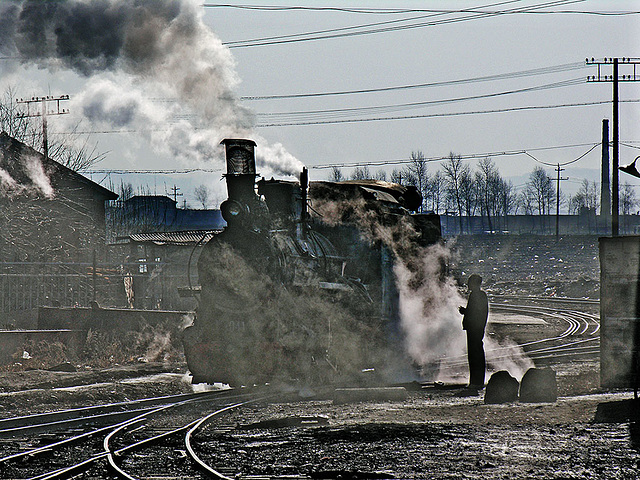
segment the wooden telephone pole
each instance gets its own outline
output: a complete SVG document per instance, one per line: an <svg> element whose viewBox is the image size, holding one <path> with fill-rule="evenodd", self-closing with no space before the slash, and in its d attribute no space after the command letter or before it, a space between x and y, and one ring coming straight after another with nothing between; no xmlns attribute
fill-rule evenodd
<svg viewBox="0 0 640 480"><path fill-rule="evenodd" d="M62 95L57 97L50 96L42 97L34 97L26 100L22 99L16 100L16 104L27 104L27 112L19 115L20 118L31 117L42 117L43 143L43 153L46 159L49 157L48 152L47 118L50 115L55 115L68 114L70 110L59 107L61 101L69 100L69 95ZM40 110L32 113L30 110L30 105L38 103L42 104ZM55 102L55 108L50 110L48 108L48 102Z"/></svg>

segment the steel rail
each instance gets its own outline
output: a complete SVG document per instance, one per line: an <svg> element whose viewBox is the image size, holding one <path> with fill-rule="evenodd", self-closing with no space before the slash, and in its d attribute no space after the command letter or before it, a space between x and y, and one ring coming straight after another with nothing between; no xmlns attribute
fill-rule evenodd
<svg viewBox="0 0 640 480"><path fill-rule="evenodd" d="M542 349L525 352L528 358L534 360L547 358L551 358L550 353L555 353L558 357L563 356L567 356L572 354L581 355L586 353L593 354L599 353L600 349L600 345L573 346L585 342L598 342L600 339L594 338L577 342L549 347L542 348ZM500 353L504 350L508 350L518 348L518 345L514 346L507 346L502 349L492 349L487 352L486 359L488 364L494 363L503 360L512 358L512 354L506 353L507 354L493 356L488 352L496 352ZM440 366L441 369L465 367L467 364L466 356L457 356L455 361L449 362Z"/></svg>
<svg viewBox="0 0 640 480"><path fill-rule="evenodd" d="M84 471L92 466L96 462L105 459L108 461L111 455L110 451L105 451L92 456L82 461L66 467L52 471L28 480L50 480L65 479ZM102 429L104 431L109 431L109 432L102 444L108 446L108 441L105 439L110 439L115 433L142 423L146 418L160 413L168 409L195 402L197 399L190 399L159 407L149 412L144 413L134 418L106 428Z"/></svg>
<svg viewBox="0 0 640 480"><path fill-rule="evenodd" d="M512 356L506 352L513 350L524 350L528 358L540 360L550 358L546 353L554 353L559 357L565 357L572 354L577 355L587 354L592 355L599 352L599 346L585 347L586 351L577 351L575 346L584 342L599 342L599 336L596 336L600 327L600 323L598 317L592 314L565 309L560 309L540 306L504 304L491 303L490 307L491 311L510 312L522 314L532 314L541 315L565 322L569 325L566 330L557 336L516 344L512 346L502 346L486 350L487 363L503 360ZM438 368L442 370L458 368L466 365L466 355L460 355L443 360ZM535 345L543 345L552 342L565 341L569 336L586 335L591 324L595 325L594 330L588 334L592 338L534 349L525 350L525 347L531 347Z"/></svg>
<svg viewBox="0 0 640 480"><path fill-rule="evenodd" d="M115 461L111 450L109 446L110 439L122 430L126 429L128 425L123 425L113 430L104 438L103 443L103 448L108 462L109 468L119 476L127 480L136 480L135 478L129 475L117 465Z"/></svg>
<svg viewBox="0 0 640 480"><path fill-rule="evenodd" d="M97 417L111 413L126 413L128 408L133 407L143 407L138 410L142 410L146 407L155 407L169 404L205 395L217 396L226 394L232 390L221 390L207 392L153 397L123 402L112 403L101 405L93 405L89 406L23 416L0 419L0 434L5 430L15 428L36 425L41 425L54 424L58 422L71 420Z"/></svg>
<svg viewBox="0 0 640 480"><path fill-rule="evenodd" d="M167 438L181 434L185 434L197 424L202 422L202 417L189 423L160 434L150 437L128 445L117 450L112 450L109 445L112 438L117 432L113 432L106 437L103 443L104 450L105 450L109 468L115 474L119 477L128 480L137 480L136 478L124 470L117 462L127 454L155 444ZM225 407L210 414L206 417L212 417L223 412L236 407L260 401L270 397L260 398L256 399L254 394L250 393L236 394L237 398L249 396L249 400Z"/></svg>
<svg viewBox="0 0 640 480"><path fill-rule="evenodd" d="M80 426L94 425L105 425L112 426L114 422L123 421L136 417L142 413L153 411L154 407L150 407L142 409L108 413L86 417L82 417L39 424L27 425L0 430L0 438L14 437L20 434L31 435L37 433L57 431Z"/></svg>
<svg viewBox="0 0 640 480"><path fill-rule="evenodd" d="M593 350L579 351L575 351L563 352L551 355L547 355L536 357L537 361L549 359L552 360L556 360L560 357L569 357L573 358L577 356L585 355L592 356L599 355L600 352L599 347L593 347Z"/></svg>
<svg viewBox="0 0 640 480"><path fill-rule="evenodd" d="M568 297L555 297L533 296L519 295L497 294L491 294L490 299L498 298L502 298L514 300L537 301L548 303L571 303L586 304L599 305L600 300L592 299Z"/></svg>
<svg viewBox="0 0 640 480"><path fill-rule="evenodd" d="M599 331L600 322L597 316L587 313L564 309L556 309L548 307L536 306L525 306L506 304L491 304L490 308L494 311L500 311L507 312L540 314L565 321L569 322L569 328L558 337L562 337L575 334L576 330L581 327L578 325L583 322L587 324L587 327L583 329L584 333L588 329L588 325L590 321L596 326L595 330L590 334L592 335Z"/></svg>
<svg viewBox="0 0 640 480"><path fill-rule="evenodd" d="M104 447L110 469L121 478L129 480L137 480L137 478L130 475L118 465L117 459L122 457L129 452L141 449L145 447L153 445L165 439L183 433L200 420L196 420L185 425L169 431L140 441L126 446L118 450L114 451L110 449L109 444L112 434L105 438L104 443Z"/></svg>
<svg viewBox="0 0 640 480"><path fill-rule="evenodd" d="M125 428L129 428L138 424L145 419L158 414L168 409L212 399L210 393L220 393L218 392L206 392L195 397L189 398L170 404L161 406L141 413L135 417L124 421L97 429L37 448L28 450L4 457L0 459L0 464L35 456L46 452L50 452L63 447L72 445L94 436L113 431L115 429L119 431ZM108 457L108 452L101 452L73 465L47 472L32 479L49 480L63 478L67 478L89 468L96 462Z"/></svg>
<svg viewBox="0 0 640 480"><path fill-rule="evenodd" d="M492 304L490 308L494 311L513 312L523 314L539 314L559 320L565 321L569 324L568 329L558 336L560 338L574 334L575 330L579 327L579 322L572 318L568 318L560 314L558 310L551 309L546 307L523 306L515 305L496 305Z"/></svg>
<svg viewBox="0 0 640 480"><path fill-rule="evenodd" d="M212 475L216 478L223 480L236 480L222 474L206 463L197 455L193 448L191 440L196 431L211 421L216 416L220 414L252 403L258 403L274 396L271 396L252 400L227 406L200 419L186 432L184 440L187 452L197 467L208 475Z"/></svg>

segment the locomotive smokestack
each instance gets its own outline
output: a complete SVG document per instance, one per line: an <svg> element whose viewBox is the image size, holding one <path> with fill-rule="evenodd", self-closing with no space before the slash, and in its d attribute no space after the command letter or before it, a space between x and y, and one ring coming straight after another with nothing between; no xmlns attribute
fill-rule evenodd
<svg viewBox="0 0 640 480"><path fill-rule="evenodd" d="M227 175L256 175L255 152L256 143L252 140L244 139L225 139L220 143L225 145L225 149L227 168Z"/></svg>
<svg viewBox="0 0 640 480"><path fill-rule="evenodd" d="M239 201L246 203L256 195L254 191L256 174L255 155L255 150L256 144L253 140L243 139L225 139L220 143L225 145L226 162L227 166L226 180L229 199Z"/></svg>
<svg viewBox="0 0 640 480"><path fill-rule="evenodd" d="M264 209L262 203L255 192L255 179L256 175L255 152L256 143L252 140L244 139L226 139L221 142L225 147L227 169L226 178L228 197L221 205L222 216L228 224L235 223L242 223L246 224L255 223Z"/></svg>

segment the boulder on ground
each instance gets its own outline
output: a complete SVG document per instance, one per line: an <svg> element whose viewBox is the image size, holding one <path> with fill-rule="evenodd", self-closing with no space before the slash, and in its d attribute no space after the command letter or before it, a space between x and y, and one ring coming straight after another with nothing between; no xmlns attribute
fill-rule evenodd
<svg viewBox="0 0 640 480"><path fill-rule="evenodd" d="M550 368L539 369L537 368L531 368L526 372L521 381L520 392L520 402L530 403L557 402L557 390L556 373Z"/></svg>
<svg viewBox="0 0 640 480"><path fill-rule="evenodd" d="M491 376L486 386L484 402L487 404L494 404L514 402L518 400L518 394L519 382L506 371L498 371Z"/></svg>

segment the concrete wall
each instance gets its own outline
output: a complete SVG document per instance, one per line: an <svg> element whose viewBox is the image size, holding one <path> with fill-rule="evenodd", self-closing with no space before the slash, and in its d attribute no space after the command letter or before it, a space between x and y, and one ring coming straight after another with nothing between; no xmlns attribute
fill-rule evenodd
<svg viewBox="0 0 640 480"><path fill-rule="evenodd" d="M541 216L535 215L511 215L507 217L491 218L491 228L486 217L477 216L460 218L453 215L441 215L442 232L444 236L450 236L462 234L479 234L491 231L496 232L507 232L513 234L555 235L556 229L556 215ZM598 215L559 215L559 235L583 235L587 234L602 235L610 234L611 228L610 221ZM619 219L619 234L633 234L640 233L640 215L621 215ZM462 222L462 233L460 228Z"/></svg>
<svg viewBox="0 0 640 480"><path fill-rule="evenodd" d="M138 330L147 325L153 326L168 322L172 325L177 326L181 325L188 312L155 310L142 310L107 308L74 308L40 307L38 317L38 329L45 329L102 330L112 331L116 330L125 331Z"/></svg>

